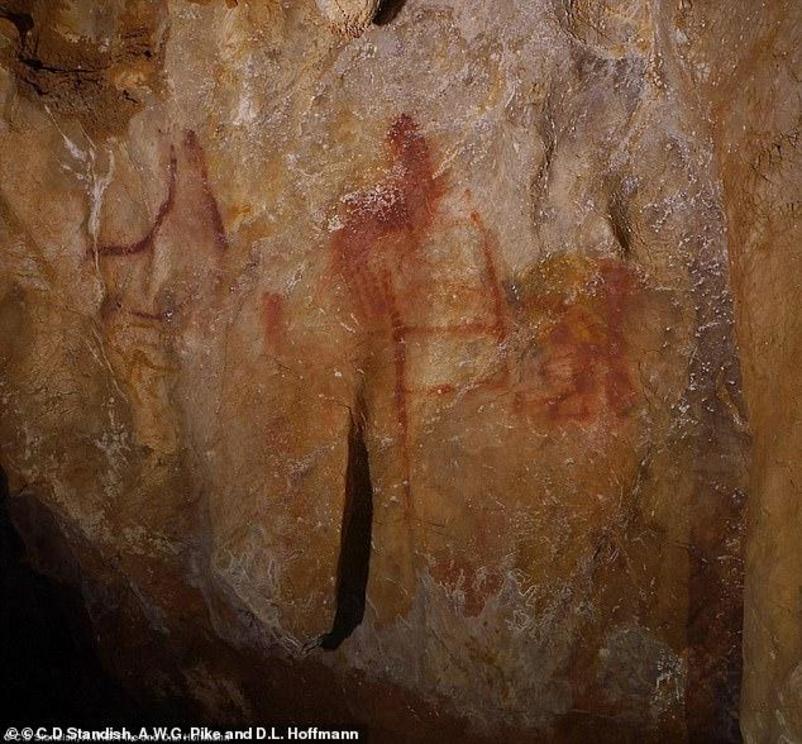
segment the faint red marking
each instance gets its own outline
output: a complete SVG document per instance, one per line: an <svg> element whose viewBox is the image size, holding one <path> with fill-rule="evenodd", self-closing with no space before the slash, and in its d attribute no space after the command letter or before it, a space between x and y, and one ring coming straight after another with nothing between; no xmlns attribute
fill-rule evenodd
<svg viewBox="0 0 802 744"><path fill-rule="evenodd" d="M406 350L406 330L398 310L389 275L385 273L383 285L389 305L388 309L391 323L392 340L394 349L395 379L394 400L402 445L401 449L402 469L404 476L404 489L407 499L407 506L411 509L411 465L409 451L406 370L407 357Z"/></svg>
<svg viewBox="0 0 802 744"><path fill-rule="evenodd" d="M140 240L127 244L114 244L97 247L98 255L105 257L135 255L152 249L156 236L174 205L177 185L177 159L175 147L171 144L168 171L168 187L166 195L158 210L152 226ZM194 130L187 130L184 139L184 145L191 161L198 171L207 213L210 220L214 244L221 250L227 249L229 244L219 206L210 185L205 153Z"/></svg>
<svg viewBox="0 0 802 744"><path fill-rule="evenodd" d="M168 187L166 195L158 210L152 226L141 239L129 244L115 244L97 247L98 256L128 256L151 250L155 239L163 223L173 206L176 192L177 172L177 160L174 146L171 145L168 169Z"/></svg>
<svg viewBox="0 0 802 744"><path fill-rule="evenodd" d="M481 243L486 275L486 285L493 299L494 307L496 333L500 342L504 341L507 335L508 328L507 317L507 306L500 286L495 260L496 247L494 239L486 228L480 215L475 210L471 215L471 220L482 236Z"/></svg>
<svg viewBox="0 0 802 744"><path fill-rule="evenodd" d="M491 335L502 345L508 336L507 310L500 284L495 255L498 247L476 211L470 215L470 222L480 234L483 266L480 289L457 282L448 288L457 293L490 296L493 308L489 320L441 326L413 325L404 320L404 308L409 302L426 301L428 276L427 259L421 249L431 232L445 189L444 179L435 176L430 147L410 115L402 114L393 123L385 137L390 161L385 177L372 188L347 196L340 214L341 226L331 238L334 269L346 282L354 297L360 319L367 334L389 334L393 350L395 382L394 403L399 436L407 508L411 509L408 393L445 395L456 391L454 385L448 383L429 388L411 390L407 383L407 341L413 335L450 337ZM394 277L406 276L411 282L402 298L398 297ZM497 384L496 374L485 380L479 380L474 387ZM506 359L502 377L507 380L509 376Z"/></svg>
<svg viewBox="0 0 802 744"><path fill-rule="evenodd" d="M607 366L605 388L609 405L619 415L623 415L635 404L636 394L626 356L627 347L624 331L624 324L626 313L632 306L635 295L635 282L632 272L625 266L611 260L602 262L601 273L606 288L606 325L608 329L608 342L605 350Z"/></svg>
<svg viewBox="0 0 802 744"><path fill-rule="evenodd" d="M341 218L343 226L333 234L331 245L336 269L354 292L363 320L380 318L388 312L388 297L395 294L392 284L383 286L389 251L393 261L403 261L418 250L426 233L429 229L443 193L443 183L434 177L430 150L412 118L405 114L398 117L388 131L386 140L391 162L387 176L374 187L345 198ZM385 241L392 241L392 247L378 246Z"/></svg>
<svg viewBox="0 0 802 744"><path fill-rule="evenodd" d="M393 123L385 137L390 160L387 175L373 188L345 198L341 217L342 227L334 233L331 240L334 268L345 280L354 294L360 318L369 328L379 322L388 322L392 342L395 372L394 402L401 446L402 466L407 509L411 509L411 497L406 378L407 355L406 351L407 329L403 320L392 278L393 272L401 271L405 261L417 254L432 223L444 190L442 181L435 177L429 146L413 119L403 113Z"/></svg>
<svg viewBox="0 0 802 744"><path fill-rule="evenodd" d="M190 156L200 175L201 184L207 211L211 224L214 242L218 249L225 250L229 247L228 240L218 202L210 185L207 163L204 150L194 130L188 130L185 135L185 146L189 152Z"/></svg>
<svg viewBox="0 0 802 744"><path fill-rule="evenodd" d="M107 320L118 313L125 313L140 320L155 322L164 322L169 320L172 313L168 310L157 312L146 311L125 307L120 296L111 294L106 296L100 308L100 315L103 320Z"/></svg>
<svg viewBox="0 0 802 744"><path fill-rule="evenodd" d="M168 168L167 193L157 212L151 227L141 239L129 244L111 244L97 247L97 255L104 258L125 257L152 251L157 237L163 225L175 206L178 181L178 162L175 145L171 145ZM228 241L217 201L210 187L207 166L204 151L194 131L188 129L184 138L184 148L187 153L189 162L193 165L198 174L205 204L205 213L208 217L215 246L222 251L228 248ZM171 314L167 311L157 312L126 308L118 298L106 304L105 316L115 311L127 311L133 316L143 320L162 321L169 320ZM90 249L88 256L93 255Z"/></svg>
<svg viewBox="0 0 802 744"><path fill-rule="evenodd" d="M138 318L145 320L162 322L168 319L168 314L165 312L149 312L137 310L129 310L130 314Z"/></svg>
<svg viewBox="0 0 802 744"><path fill-rule="evenodd" d="M266 343L275 348L282 339L284 332L284 296L279 294L270 292L265 292L262 297L262 305L264 328L264 334Z"/></svg>
<svg viewBox="0 0 802 744"><path fill-rule="evenodd" d="M555 309L559 319L543 339L543 360L540 364L540 373L547 387L547 394L537 394L533 402L545 406L551 419L557 421L585 421L597 414L604 406L620 417L625 415L635 402L636 395L628 364L624 331L625 314L635 299L635 277L627 267L611 259L604 259L599 262L597 271L592 280L597 286L586 287L586 294L569 303L561 302Z"/></svg>

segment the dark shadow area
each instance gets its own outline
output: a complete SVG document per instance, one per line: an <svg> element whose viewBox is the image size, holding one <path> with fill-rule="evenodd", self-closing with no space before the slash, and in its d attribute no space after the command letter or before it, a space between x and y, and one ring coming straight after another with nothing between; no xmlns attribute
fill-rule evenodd
<svg viewBox="0 0 802 744"><path fill-rule="evenodd" d="M370 474L368 453L364 438L362 414L352 414L349 435L345 490L345 500L341 536L341 544L338 567L336 613L331 631L321 638L320 645L324 650L335 650L351 635L364 617L371 548L373 509L373 492Z"/></svg>
<svg viewBox="0 0 802 744"><path fill-rule="evenodd" d="M38 574L26 561L24 546L10 519L8 505L10 499L6 474L0 468L0 640L0 688L3 692L1 723L21 726L74 724L92 727L141 720L141 712L102 666L94 640L92 626L79 591Z"/></svg>
<svg viewBox="0 0 802 744"><path fill-rule="evenodd" d="M7 9L0 7L0 18L5 19L12 23L16 28L20 38L20 42L24 44L28 33L33 29L34 24L32 15L28 13L17 13Z"/></svg>
<svg viewBox="0 0 802 744"><path fill-rule="evenodd" d="M379 26L386 25L393 21L405 4L406 0L381 0L374 19L374 23Z"/></svg>

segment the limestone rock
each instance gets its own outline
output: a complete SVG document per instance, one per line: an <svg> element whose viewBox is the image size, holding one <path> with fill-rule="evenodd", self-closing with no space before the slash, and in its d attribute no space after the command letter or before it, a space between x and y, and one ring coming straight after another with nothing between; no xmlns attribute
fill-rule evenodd
<svg viewBox="0 0 802 744"><path fill-rule="evenodd" d="M793 367L802 333L795 297L799 27L796 8L782 1L699 4L641 0L407 0L386 24L371 25L377 2L248 0L53 3L0 1L0 453L13 490L12 507L36 564L80 585L109 664L132 689L191 700L211 721L270 720L271 716L364 725L387 740L737 741L742 675L745 682L743 727L750 741L800 738L799 513L794 460L802 397Z"/></svg>
<svg viewBox="0 0 802 744"><path fill-rule="evenodd" d="M317 5L334 29L343 34L355 37L360 36L373 18L378 8L379 0L316 0Z"/></svg>

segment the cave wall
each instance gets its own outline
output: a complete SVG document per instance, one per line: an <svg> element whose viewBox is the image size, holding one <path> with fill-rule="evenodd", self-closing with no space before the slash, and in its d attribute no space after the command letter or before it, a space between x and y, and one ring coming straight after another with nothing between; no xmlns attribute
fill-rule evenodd
<svg viewBox="0 0 802 744"><path fill-rule="evenodd" d="M0 225L3 261L0 273L0 444L18 525L40 567L58 574L67 560L96 627L106 663L129 687L191 700L200 715L226 721L306 715L359 722L400 741L439 737L634 741L737 741L743 675L743 732L754 742L800 737L799 516L794 483L799 391L792 365L799 336L795 278L798 27L794 3L601 2L408 0L370 22L371 3L353 3L356 15L341 20L326 2L53 2L0 3ZM47 514L47 540L34 528Z"/></svg>
<svg viewBox="0 0 802 744"><path fill-rule="evenodd" d="M795 2L745 3L739 13L728 14L724 8L706 8L695 21L704 26L695 55L711 72L705 84L715 136L729 231L730 258L745 394L754 441L750 482L755 498L749 512L749 537L746 567L746 597L742 726L746 741L802 741L802 592L802 547L798 538L801 513L799 448L802 431L802 390L797 370L802 341L802 314L800 310L800 179L800 149L802 57L802 6Z"/></svg>

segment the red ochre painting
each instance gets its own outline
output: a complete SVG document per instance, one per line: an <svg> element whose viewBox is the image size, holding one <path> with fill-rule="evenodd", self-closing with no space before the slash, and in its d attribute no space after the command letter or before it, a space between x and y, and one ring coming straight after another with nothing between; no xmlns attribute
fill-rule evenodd
<svg viewBox="0 0 802 744"><path fill-rule="evenodd" d="M403 113L389 127L385 141L387 163L384 176L371 188L346 196L330 244L333 272L344 281L352 297L362 330L392 343L394 366L394 405L408 500L411 496L409 441L410 396L468 394L491 386L509 392L519 415L542 418L554 424L584 423L603 416L624 417L637 400L626 354L625 319L638 294L637 274L618 258L556 255L535 266L522 280L521 299L508 301L498 243L478 209L468 209L457 228L473 232L479 248L475 253L477 284L443 282L429 250L439 240L453 239L454 218L439 214L449 186L444 176L436 175L432 148L413 118ZM496 361L490 374L466 381L444 380L428 388L410 373L410 350L419 337L429 337L429 343L447 344L459 337L494 344ZM460 299L462 308L476 308L475 318L442 325L415 322L419 306L435 294L451 294ZM269 333L275 334L276 300L266 300Z"/></svg>
<svg viewBox="0 0 802 744"><path fill-rule="evenodd" d="M131 242L117 243L102 243L90 249L87 257L112 261L140 256L154 256L159 236L166 223L176 211L178 194L181 182L198 190L200 199L192 201L192 217L200 232L209 239L220 256L229 250L229 243L218 201L211 187L205 153L197 135L193 130L187 130L184 134L180 148L170 144L164 196L149 227L141 237ZM148 321L164 321L170 312L163 308L145 308L131 305L122 298L111 292L104 304L104 314L107 318L110 312L123 311L138 319Z"/></svg>

